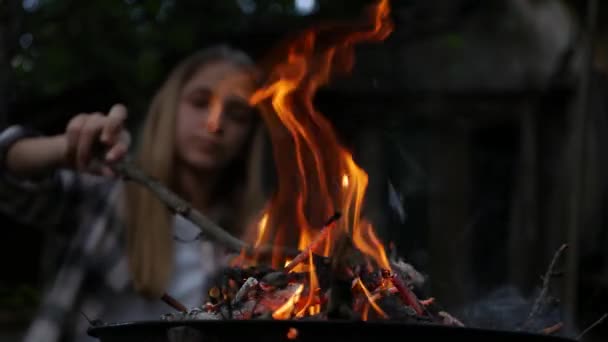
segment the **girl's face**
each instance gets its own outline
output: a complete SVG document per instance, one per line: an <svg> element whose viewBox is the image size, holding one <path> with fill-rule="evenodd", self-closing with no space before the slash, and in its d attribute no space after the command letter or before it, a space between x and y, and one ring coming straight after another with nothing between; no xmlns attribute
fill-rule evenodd
<svg viewBox="0 0 608 342"><path fill-rule="evenodd" d="M177 156L183 162L197 169L208 171L217 171L222 169L237 157L247 140L254 121L254 111L248 104L248 100L255 88L250 76L246 72L227 62L215 62L200 68L190 80L183 87L179 101L176 122L176 136Z"/></svg>

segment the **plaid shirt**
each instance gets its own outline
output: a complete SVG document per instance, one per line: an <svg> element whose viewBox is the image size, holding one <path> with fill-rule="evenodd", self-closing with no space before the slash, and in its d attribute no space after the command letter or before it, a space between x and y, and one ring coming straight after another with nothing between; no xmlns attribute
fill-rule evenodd
<svg viewBox="0 0 608 342"><path fill-rule="evenodd" d="M12 126L0 133L0 211L21 223L32 226L40 226L45 229L75 227L75 231L68 232L71 237L66 249L56 277L45 290L41 305L24 338L25 342L54 341L62 341L70 336L84 336L89 323L80 314L84 313L95 319L104 307L96 295L100 293L115 293L126 289L129 283L123 237L124 221L120 214L122 186L119 181L62 170L56 172L52 175L37 181L17 179L4 169L6 151L11 144L21 138L32 135L25 127Z"/></svg>

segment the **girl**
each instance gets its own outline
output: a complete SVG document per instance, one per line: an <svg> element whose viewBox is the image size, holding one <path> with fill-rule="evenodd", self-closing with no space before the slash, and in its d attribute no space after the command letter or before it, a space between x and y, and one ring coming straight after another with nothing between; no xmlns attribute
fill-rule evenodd
<svg viewBox="0 0 608 342"><path fill-rule="evenodd" d="M62 227L76 225L61 268L45 295L40 311L25 336L25 341L87 341L86 329L89 325L80 313L110 322L155 319L172 310L159 299L165 291L189 307L200 306L206 292L206 277L226 261L226 252L199 236L199 230L182 217L172 214L150 193L139 185L120 181L107 169L91 169L92 146L101 143L107 148L106 161L111 162L124 158L129 149L130 135L123 127L128 110L118 103L107 113L80 114L71 120L63 134L56 136L41 136L21 126L8 127L0 136L0 160L1 164L0 209L23 223ZM187 58L174 69L153 98L140 137L135 162L145 172L163 183L235 236L243 236L248 221L258 212L264 202L260 176L263 136L261 121L247 102L260 81L260 75L251 59L244 53L221 45L198 52Z"/></svg>

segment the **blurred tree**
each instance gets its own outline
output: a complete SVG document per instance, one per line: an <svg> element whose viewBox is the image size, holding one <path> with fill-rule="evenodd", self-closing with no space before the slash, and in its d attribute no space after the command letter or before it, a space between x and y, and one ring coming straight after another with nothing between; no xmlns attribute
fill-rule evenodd
<svg viewBox="0 0 608 342"><path fill-rule="evenodd" d="M23 27L18 36L20 44L13 65L17 78L18 101L12 112L11 120L27 121L46 129L61 129L57 122L64 122L78 111L105 110L114 101L124 101L133 111L132 121L138 121L151 93L171 66L180 58L199 47L222 42L235 44L257 56L264 51L285 32L306 26L312 20L358 15L364 0L346 1L311 0L314 7L310 16L299 15L294 1L266 0L199 1L152 0L146 1L129 0L119 1L92 0L88 1L60 0L54 1L26 0L22 2L25 11Z"/></svg>
<svg viewBox="0 0 608 342"><path fill-rule="evenodd" d="M6 0L0 2L0 127L4 127L6 120L6 115L8 108L8 103L13 95L11 84L13 82L11 66L11 62L17 46L17 38L21 16L19 12L19 0Z"/></svg>

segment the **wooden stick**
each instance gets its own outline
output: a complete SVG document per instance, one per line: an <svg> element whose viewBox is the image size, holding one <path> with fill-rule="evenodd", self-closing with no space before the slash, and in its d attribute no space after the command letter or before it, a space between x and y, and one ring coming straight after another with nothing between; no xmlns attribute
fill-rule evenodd
<svg viewBox="0 0 608 342"><path fill-rule="evenodd" d="M336 212L326 223L319 234L318 233L315 239L288 264L284 267L284 271L287 272L291 271L294 268L309 257L311 251L315 250L326 238L329 232L334 225L333 223L337 221L341 217L341 213Z"/></svg>
<svg viewBox="0 0 608 342"><path fill-rule="evenodd" d="M523 327L525 327L531 324L536 315L540 312L542 304L544 301L547 295L550 282L551 276L554 272L554 268L556 263L560 256L567 247L567 244L563 244L555 253L543 279L543 283L541 291L539 295L536 299L526 321L524 322Z"/></svg>
<svg viewBox="0 0 608 342"><path fill-rule="evenodd" d="M398 291L404 303L414 309L417 315L423 315L423 310L419 302L417 297L404 283L399 277L396 273L384 273L391 281L395 287Z"/></svg>
<svg viewBox="0 0 608 342"><path fill-rule="evenodd" d="M584 335L586 334L598 325L608 318L608 313L605 313L603 316L587 328L579 335L578 335L576 339L579 340L581 340Z"/></svg>
<svg viewBox="0 0 608 342"><path fill-rule="evenodd" d="M165 292L161 298L161 300L170 306L178 311L185 313L187 313L188 309L181 303L166 293Z"/></svg>
<svg viewBox="0 0 608 342"><path fill-rule="evenodd" d="M208 218L186 201L155 179L149 176L134 164L126 159L108 165L116 174L121 176L126 180L133 181L143 186L153 193L169 208L174 212L181 215L190 221L201 230L204 235L220 243L229 249L235 252L245 250L247 254L255 252L261 254L270 253L274 251L282 251L287 255L297 255L294 249L281 246L264 245L256 248L252 245L245 242L233 236L224 229Z"/></svg>
<svg viewBox="0 0 608 342"><path fill-rule="evenodd" d="M113 169L113 171L127 179L138 183L152 192L166 205L177 214L179 214L193 222L205 235L223 244L227 247L235 251L250 247L246 243L238 239L227 232L194 208L187 202L156 180L146 174L132 163L126 160L122 160L109 166Z"/></svg>
<svg viewBox="0 0 608 342"><path fill-rule="evenodd" d="M560 330L563 326L564 325L563 322L558 322L558 323L551 326L545 328L539 331L539 333L547 335L550 335L555 333Z"/></svg>

